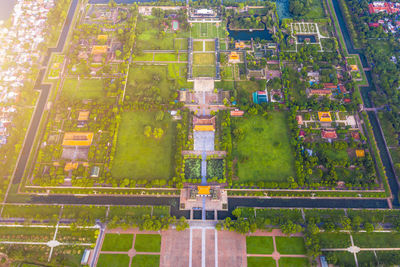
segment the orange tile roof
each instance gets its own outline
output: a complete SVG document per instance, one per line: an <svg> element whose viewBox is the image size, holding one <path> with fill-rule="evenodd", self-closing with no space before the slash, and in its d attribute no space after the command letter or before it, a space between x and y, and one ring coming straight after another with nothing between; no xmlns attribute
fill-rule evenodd
<svg viewBox="0 0 400 267"><path fill-rule="evenodd" d="M358 71L359 70L357 65L350 65L351 71Z"/></svg>
<svg viewBox="0 0 400 267"><path fill-rule="evenodd" d="M62 146L90 146L92 142L93 137L93 133L91 132L66 132L64 135Z"/></svg>
<svg viewBox="0 0 400 267"><path fill-rule="evenodd" d="M309 89L309 94L312 95L320 95L318 96L327 95L331 95L332 91L331 93L331 90L327 89L311 89L310 91Z"/></svg>
<svg viewBox="0 0 400 267"><path fill-rule="evenodd" d="M198 191L198 195L210 195L210 186L199 186L197 187Z"/></svg>
<svg viewBox="0 0 400 267"><path fill-rule="evenodd" d="M335 139L337 138L337 134L336 131L332 130L327 131L329 130L324 131L326 130L324 130L321 132L322 138L329 139Z"/></svg>
<svg viewBox="0 0 400 267"><path fill-rule="evenodd" d="M213 131L215 130L213 125L195 125L194 127L194 131Z"/></svg>
<svg viewBox="0 0 400 267"><path fill-rule="evenodd" d="M356 155L359 159L360 158L365 156L365 151L363 150L356 150Z"/></svg>
<svg viewBox="0 0 400 267"><path fill-rule="evenodd" d="M318 117L320 122L332 122L332 118L331 117L330 112L318 112Z"/></svg>
<svg viewBox="0 0 400 267"><path fill-rule="evenodd" d="M300 125L303 123L302 116L301 115L297 115L296 118L296 120L299 126Z"/></svg>
<svg viewBox="0 0 400 267"><path fill-rule="evenodd" d="M230 111L230 115L234 117L240 117L244 115L244 111L240 110L232 110L234 111Z"/></svg>

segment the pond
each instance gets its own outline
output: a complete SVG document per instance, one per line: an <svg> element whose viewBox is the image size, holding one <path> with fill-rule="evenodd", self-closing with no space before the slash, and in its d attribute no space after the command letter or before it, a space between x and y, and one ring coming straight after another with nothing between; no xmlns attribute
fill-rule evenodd
<svg viewBox="0 0 400 267"><path fill-rule="evenodd" d="M312 43L316 43L316 36L314 35L298 35L296 36L299 43L304 43L307 38L309 42Z"/></svg>
<svg viewBox="0 0 400 267"><path fill-rule="evenodd" d="M229 37L234 39L235 40L247 41L258 38L261 40L267 40L272 41L272 35L267 29L265 23L263 23L264 25L264 30L232 30L229 28L230 22L228 22L226 28L226 29L229 33Z"/></svg>

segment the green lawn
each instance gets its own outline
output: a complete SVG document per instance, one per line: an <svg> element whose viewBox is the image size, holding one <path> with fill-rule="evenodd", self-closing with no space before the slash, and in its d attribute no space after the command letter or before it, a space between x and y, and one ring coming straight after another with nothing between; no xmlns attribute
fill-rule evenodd
<svg viewBox="0 0 400 267"><path fill-rule="evenodd" d="M263 181L286 182L289 176L295 177L294 166L294 161L291 148L289 142L289 135L287 127L287 119L285 112L269 112L270 119L259 115L244 118L240 118L233 120L234 127L242 130L241 137L235 137L237 144L233 150L233 154L237 161L235 169L237 175L241 181Z"/></svg>
<svg viewBox="0 0 400 267"><path fill-rule="evenodd" d="M155 53L155 57L154 60L157 61L176 61L178 60L178 56L174 53Z"/></svg>
<svg viewBox="0 0 400 267"><path fill-rule="evenodd" d="M193 66L193 77L213 77L216 75L216 71L215 66Z"/></svg>
<svg viewBox="0 0 400 267"><path fill-rule="evenodd" d="M133 238L133 234L106 234L104 240L101 250L104 251L122 251L124 252L129 250L132 248Z"/></svg>
<svg viewBox="0 0 400 267"><path fill-rule="evenodd" d="M131 66L130 71L129 69L128 83L126 91L126 95L132 98L135 98L142 95L147 92L153 87L157 87L160 91L159 93L162 98L163 102L166 102L169 98L172 90L177 88L172 88L172 82L168 80L168 75L167 66Z"/></svg>
<svg viewBox="0 0 400 267"><path fill-rule="evenodd" d="M193 44L193 51L203 51L203 41L194 41Z"/></svg>
<svg viewBox="0 0 400 267"><path fill-rule="evenodd" d="M206 41L205 44L205 51L215 51L215 42L213 41Z"/></svg>
<svg viewBox="0 0 400 267"><path fill-rule="evenodd" d="M188 56L187 53L180 53L179 56L179 61L187 61L188 60Z"/></svg>
<svg viewBox="0 0 400 267"><path fill-rule="evenodd" d="M96 99L104 97L103 85L103 81L100 79L84 79L66 78L64 84L62 91L62 94L68 98L77 100L92 99Z"/></svg>
<svg viewBox="0 0 400 267"><path fill-rule="evenodd" d="M354 242L355 245L362 248L399 248L400 246L400 233L356 233L352 234Z"/></svg>
<svg viewBox="0 0 400 267"><path fill-rule="evenodd" d="M308 258L286 258L284 257L279 259L279 267L306 267L310 266L310 262L309 262Z"/></svg>
<svg viewBox="0 0 400 267"><path fill-rule="evenodd" d="M175 33L170 32L160 35L160 28L157 21L152 18L147 18L141 17L137 24L137 30L136 47L139 49L145 49L149 50L158 49L170 50L177 49L187 49L187 39L174 39L177 38L185 38L189 37L189 33L182 30Z"/></svg>
<svg viewBox="0 0 400 267"><path fill-rule="evenodd" d="M193 23L191 29L191 37L196 39L197 38L209 39L218 37L220 38L224 37L225 32L225 28L221 26L217 27L215 23Z"/></svg>
<svg viewBox="0 0 400 267"><path fill-rule="evenodd" d="M109 266L116 267L127 267L129 266L129 262L130 260L128 255L126 254L100 254L97 264L97 267L111 267Z"/></svg>
<svg viewBox="0 0 400 267"><path fill-rule="evenodd" d="M306 254L306 251L303 237L275 237L276 244L277 250L280 254Z"/></svg>
<svg viewBox="0 0 400 267"><path fill-rule="evenodd" d="M346 248L351 246L351 242L350 239L349 234L345 233L320 233L318 235L320 242L320 247L323 248Z"/></svg>
<svg viewBox="0 0 400 267"><path fill-rule="evenodd" d="M135 255L132 260L132 266L137 267L158 267L160 262L160 256L158 255L143 255L137 254L139 255Z"/></svg>
<svg viewBox="0 0 400 267"><path fill-rule="evenodd" d="M324 252L324 254L326 257L328 261L328 263L335 264L335 266L347 266L351 267L356 266L355 263L354 255L353 254L346 251L336 251L334 252Z"/></svg>
<svg viewBox="0 0 400 267"><path fill-rule="evenodd" d="M360 266L378 266L378 264L376 261L376 259L373 251L362 251L358 253L357 252L357 257L359 265Z"/></svg>
<svg viewBox="0 0 400 267"><path fill-rule="evenodd" d="M188 46L188 39L186 38L182 38L184 39L174 39L174 48L180 50L187 50Z"/></svg>
<svg viewBox="0 0 400 267"><path fill-rule="evenodd" d="M247 266L250 267L276 267L276 262L273 258L267 257L247 257Z"/></svg>
<svg viewBox="0 0 400 267"><path fill-rule="evenodd" d="M135 56L133 59L133 61L153 61L153 53L143 53L145 54Z"/></svg>
<svg viewBox="0 0 400 267"><path fill-rule="evenodd" d="M272 254L274 251L273 241L272 237L266 236L247 236L246 239L246 246L247 254Z"/></svg>
<svg viewBox="0 0 400 267"><path fill-rule="evenodd" d="M213 53L194 53L193 56L193 65L215 65L215 54Z"/></svg>
<svg viewBox="0 0 400 267"><path fill-rule="evenodd" d="M175 139L175 125L170 116L166 113L163 121L156 121L155 116L156 112L148 112L137 111L133 112L127 112L123 114L119 129L116 152L113 165L111 172L113 177L122 178L145 179L169 179L174 172L173 159ZM163 129L164 134L160 139L156 139L152 136L148 137L144 135L145 126L151 126L152 129L159 128Z"/></svg>
<svg viewBox="0 0 400 267"><path fill-rule="evenodd" d="M161 236L158 234L136 234L135 245L134 247L136 251L141 252L160 252L161 242Z"/></svg>

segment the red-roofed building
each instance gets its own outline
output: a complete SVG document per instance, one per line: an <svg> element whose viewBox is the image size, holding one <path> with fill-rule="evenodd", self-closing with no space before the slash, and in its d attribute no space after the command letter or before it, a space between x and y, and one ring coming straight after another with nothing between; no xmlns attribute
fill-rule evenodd
<svg viewBox="0 0 400 267"><path fill-rule="evenodd" d="M380 25L380 24L375 22L373 23L372 23L367 24L371 27L379 27Z"/></svg>
<svg viewBox="0 0 400 267"><path fill-rule="evenodd" d="M236 109L237 110L234 110L230 111L230 115L233 117L242 117L244 115L244 111Z"/></svg>
<svg viewBox="0 0 400 267"><path fill-rule="evenodd" d="M304 130L300 130L299 132L299 136L300 138L304 138L305 136L305 131Z"/></svg>
<svg viewBox="0 0 400 267"><path fill-rule="evenodd" d="M399 6L400 7L399 3L384 2L378 1L380 2L374 2L369 4L368 7L369 13L372 14L376 13L385 12L389 14L398 13L400 10Z"/></svg>
<svg viewBox="0 0 400 267"><path fill-rule="evenodd" d="M320 96L330 96L332 92L330 91L332 90L326 89L311 89L309 90L308 91L308 95L311 96L315 95Z"/></svg>
<svg viewBox="0 0 400 267"><path fill-rule="evenodd" d="M335 139L337 138L337 134L335 130L323 130L321 133L322 138L327 139Z"/></svg>
<svg viewBox="0 0 400 267"><path fill-rule="evenodd" d="M337 85L336 85L332 83L323 83L324 89L337 89Z"/></svg>
<svg viewBox="0 0 400 267"><path fill-rule="evenodd" d="M344 98L343 102L344 100L344 103L351 103L351 99L347 98Z"/></svg>
<svg viewBox="0 0 400 267"><path fill-rule="evenodd" d="M354 140L360 140L360 133L355 131L354 131L350 133L352 134L351 135Z"/></svg>

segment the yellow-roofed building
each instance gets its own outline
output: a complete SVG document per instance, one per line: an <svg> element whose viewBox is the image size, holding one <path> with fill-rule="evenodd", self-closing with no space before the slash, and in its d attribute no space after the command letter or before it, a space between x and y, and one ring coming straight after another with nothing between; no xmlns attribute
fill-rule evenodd
<svg viewBox="0 0 400 267"><path fill-rule="evenodd" d="M243 42L236 42L235 44L235 48L244 48L245 47L245 43Z"/></svg>
<svg viewBox="0 0 400 267"><path fill-rule="evenodd" d="M102 40L107 41L108 37L108 35L98 35L97 38L98 40Z"/></svg>
<svg viewBox="0 0 400 267"><path fill-rule="evenodd" d="M240 60L239 54L235 52L231 52L229 56L229 62L232 63L238 63Z"/></svg>
<svg viewBox="0 0 400 267"><path fill-rule="evenodd" d="M359 70L357 65L350 65L351 71L358 71Z"/></svg>
<svg viewBox="0 0 400 267"><path fill-rule="evenodd" d="M72 163L73 162L70 162L66 163L64 170L65 171L69 171L74 170L78 168L78 162Z"/></svg>
<svg viewBox="0 0 400 267"><path fill-rule="evenodd" d="M215 129L213 125L195 125L194 127L194 131L215 131Z"/></svg>
<svg viewBox="0 0 400 267"><path fill-rule="evenodd" d="M108 47L105 45L95 45L97 46L93 46L92 49L91 54L96 55L104 54L107 53Z"/></svg>
<svg viewBox="0 0 400 267"><path fill-rule="evenodd" d="M330 112L318 112L318 117L320 122L332 122L332 120Z"/></svg>
<svg viewBox="0 0 400 267"><path fill-rule="evenodd" d="M365 157L365 150L356 150L356 154L357 158L360 158Z"/></svg>
<svg viewBox="0 0 400 267"><path fill-rule="evenodd" d="M78 121L87 121L89 119L90 111L80 111L78 117Z"/></svg>
<svg viewBox="0 0 400 267"><path fill-rule="evenodd" d="M210 195L210 186L199 186L197 187L198 191L198 195Z"/></svg>
<svg viewBox="0 0 400 267"><path fill-rule="evenodd" d="M91 132L66 132L64 135L63 141L62 144L64 146L90 146L92 142L93 138L93 133Z"/></svg>

